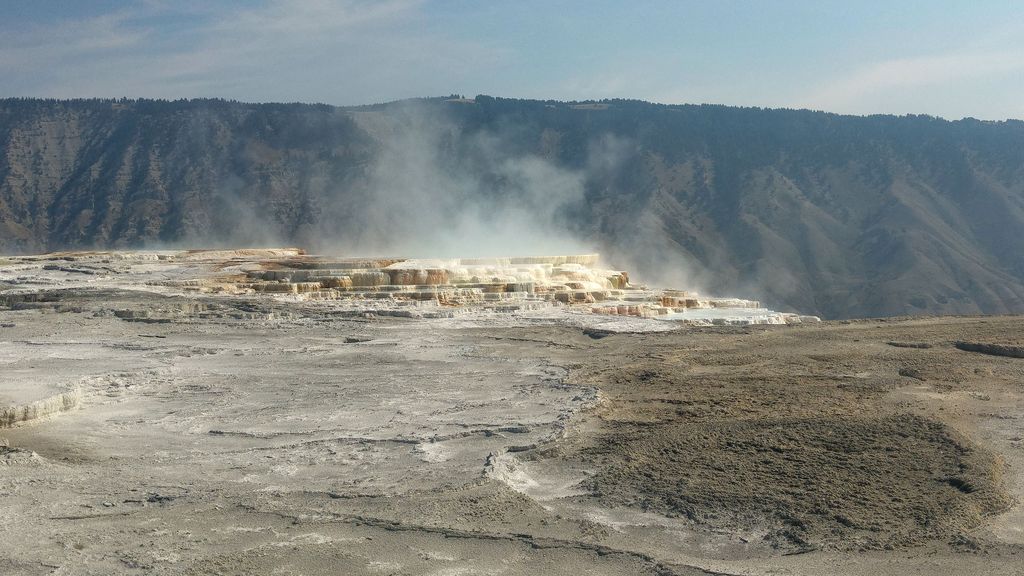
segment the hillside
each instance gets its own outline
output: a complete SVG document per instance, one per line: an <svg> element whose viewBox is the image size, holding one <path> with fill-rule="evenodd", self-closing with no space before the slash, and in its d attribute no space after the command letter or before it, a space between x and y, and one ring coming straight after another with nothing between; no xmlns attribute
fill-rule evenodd
<svg viewBox="0 0 1024 576"><path fill-rule="evenodd" d="M0 252L34 252L69 248L290 243L349 254L475 251L513 253L594 248L649 280L761 300L772 306L833 318L909 314L1024 312L1024 122L947 121L930 117L854 117L815 112L613 101L579 104L480 97L474 101L434 99L352 108L296 104L249 104L221 101L0 100Z"/></svg>

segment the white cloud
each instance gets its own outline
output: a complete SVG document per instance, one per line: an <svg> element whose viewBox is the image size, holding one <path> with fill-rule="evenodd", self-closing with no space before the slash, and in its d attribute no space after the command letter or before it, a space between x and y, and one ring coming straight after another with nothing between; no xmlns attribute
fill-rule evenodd
<svg viewBox="0 0 1024 576"><path fill-rule="evenodd" d="M1024 51L1016 52L990 52L956 53L914 58L893 59L877 62L832 79L820 86L798 102L800 107L858 113L893 111L892 103L916 99L921 101L928 100L928 92L935 90L969 92L972 84L985 80L1024 72Z"/></svg>
<svg viewBox="0 0 1024 576"><path fill-rule="evenodd" d="M13 29L3 30L0 36L0 72L9 73L13 71L38 69L47 66L55 66L67 59L85 56L100 57L106 52L134 47L144 40L148 32L145 28L128 29L125 24L129 16L128 12L117 12L101 16L77 21L67 21L48 26L37 25L18 30Z"/></svg>
<svg viewBox="0 0 1024 576"><path fill-rule="evenodd" d="M463 87L447 84L463 82L468 71L484 69L502 58L502 52L481 44L458 40L427 31L422 25L421 0L270 0L256 7L230 10L151 1L138 8L85 20L67 21L14 34L0 34L0 93L63 97L86 96L113 96L176 97L216 96L246 100L313 100L334 103L362 103L386 98L447 93ZM187 16L193 19L189 27L161 29L167 17Z"/></svg>
<svg viewBox="0 0 1024 576"><path fill-rule="evenodd" d="M422 4L421 0L383 0L375 2L346 0L274 0L259 8L245 10L221 19L210 28L213 33L221 33L305 35L320 35L360 26L389 21L409 15L410 11Z"/></svg>

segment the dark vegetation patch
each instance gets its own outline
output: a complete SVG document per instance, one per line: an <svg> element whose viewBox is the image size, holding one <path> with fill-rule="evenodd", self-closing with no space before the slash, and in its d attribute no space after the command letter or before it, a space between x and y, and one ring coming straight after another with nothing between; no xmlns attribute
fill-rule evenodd
<svg viewBox="0 0 1024 576"><path fill-rule="evenodd" d="M990 355L1019 358L1024 358L1024 346L964 341L958 341L953 344L959 349L966 351L977 352Z"/></svg>
<svg viewBox="0 0 1024 576"><path fill-rule="evenodd" d="M902 348L927 349L932 348L931 344L920 342L907 342L893 341L889 341L886 343L890 346Z"/></svg>
<svg viewBox="0 0 1024 576"><path fill-rule="evenodd" d="M872 418L787 418L770 420L705 422L697 426L680 420L640 429L627 425L615 425L584 456L607 463L585 486L603 500L687 518L699 524L723 529L769 527L766 540L780 546L810 546L842 549L899 547L917 544L927 539L948 538L979 525L984 515L1002 509L1008 502L999 489L996 467L990 454L971 447L941 423L906 414Z"/></svg>
<svg viewBox="0 0 1024 576"><path fill-rule="evenodd" d="M909 410L906 401L894 401L891 394L908 383L895 375L927 380L932 387L961 390L986 377L973 362L938 346L915 350L911 359L878 350L875 342L951 342L970 334L998 339L1017 329L1015 321L978 320L936 328L918 327L912 338L901 338L905 327L824 325L805 330L777 330L754 334L721 334L690 331L625 340L593 340L593 365L577 372L579 382L599 387L604 401L596 414L596 433L563 444L556 456L576 461L594 473L580 486L605 505L622 505L690 520L696 529L757 536L786 553L818 549L848 550L901 548L962 537L1010 504L1002 484L1000 459L928 414Z"/></svg>

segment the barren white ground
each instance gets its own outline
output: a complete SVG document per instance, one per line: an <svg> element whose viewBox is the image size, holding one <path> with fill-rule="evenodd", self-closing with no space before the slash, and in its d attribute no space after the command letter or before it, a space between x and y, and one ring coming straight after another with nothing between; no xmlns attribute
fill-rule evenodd
<svg viewBox="0 0 1024 576"><path fill-rule="evenodd" d="M137 264L107 274L94 276L21 264L0 267L7 295L57 289L53 304L31 302L0 312L0 406L36 406L36 419L0 430L0 511L0 574L626 574L649 573L813 574L828 573L1013 573L1012 564L990 565L983 556L958 558L955 565L920 554L902 562L895 554L813 554L795 558L740 543L739 535L699 533L680 521L638 511L580 506L570 499L583 471L519 463L516 452L556 441L602 400L596 390L565 380L571 366L547 328L571 326L627 331L670 330L670 321L576 315L559 309L414 321L332 315L330 303L224 299L223 309L199 318L174 290L144 282L194 273L191 265ZM1011 542L1020 544L1019 506L994 527ZM526 341L503 337L503 327L535 327L537 338ZM116 312L148 309L153 315L138 322ZM1020 434L1020 420L1011 420L1000 434Z"/></svg>

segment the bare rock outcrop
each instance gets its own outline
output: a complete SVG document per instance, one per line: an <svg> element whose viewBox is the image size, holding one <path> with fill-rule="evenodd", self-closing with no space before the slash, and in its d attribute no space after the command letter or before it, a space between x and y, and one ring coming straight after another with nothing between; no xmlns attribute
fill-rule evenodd
<svg viewBox="0 0 1024 576"><path fill-rule="evenodd" d="M0 428L7 428L47 418L79 407L82 400L82 395L80 390L76 388L69 391L61 393L42 399L19 405L15 404L0 408Z"/></svg>

